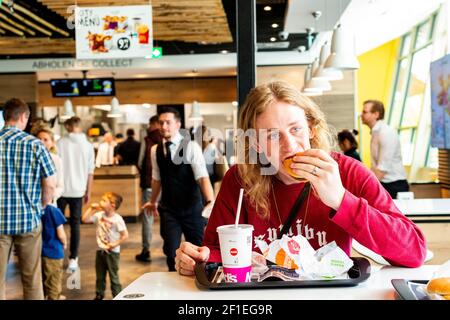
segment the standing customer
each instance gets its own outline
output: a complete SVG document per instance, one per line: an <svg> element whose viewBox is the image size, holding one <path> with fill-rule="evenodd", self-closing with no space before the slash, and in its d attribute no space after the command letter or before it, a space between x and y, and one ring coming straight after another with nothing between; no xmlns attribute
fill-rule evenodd
<svg viewBox="0 0 450 320"><path fill-rule="evenodd" d="M42 143L37 139L22 131L26 128L30 113L28 105L22 100L13 98L5 103L4 110L5 127L0 131L0 265L0 300L5 300L5 283L8 260L13 244L17 252L22 282L24 299L43 299L41 264L42 231L41 218L44 207L52 201L55 185L55 168L50 155Z"/></svg>
<svg viewBox="0 0 450 320"><path fill-rule="evenodd" d="M87 139L81 128L81 119L78 117L73 117L65 121L64 125L68 133L57 142L58 151L63 163L64 185L64 192L57 202L59 209L64 213L67 205L69 205L70 213L70 252L68 270L76 270L78 267L78 252L80 237L80 223L82 207L84 197L84 203L88 203L90 200L94 169L94 150L92 145Z"/></svg>
<svg viewBox="0 0 450 320"><path fill-rule="evenodd" d="M190 140L189 134L184 137L180 134L181 120L180 114L176 109L168 107L163 109L159 116L159 120L163 141L151 148L152 170L152 194L150 202L143 205L155 216L159 214L161 220L160 225L161 235L164 241L163 250L167 258L168 271L175 271L175 261L176 249L180 246L182 233L188 241L200 245L203 239L204 223L202 212L203 207L202 196L207 206L213 206L214 194L206 167L201 148L196 142ZM160 204L157 202L160 191L162 191Z"/></svg>
<svg viewBox="0 0 450 320"><path fill-rule="evenodd" d="M383 121L385 112L384 106L382 102L377 100L368 100L363 103L363 110L361 116L361 121L371 129L371 156L372 170L385 189L386 189L394 200L397 196L397 193L409 191L409 186L406 177L406 173L403 165L400 142L399 138L394 129L390 127Z"/></svg>
<svg viewBox="0 0 450 320"><path fill-rule="evenodd" d="M121 143L118 147L118 151L119 163L121 165L137 165L139 156L140 147L140 143L134 139L135 131L131 128L126 130L127 139Z"/></svg>
<svg viewBox="0 0 450 320"><path fill-rule="evenodd" d="M99 145L96 158L96 167L100 168L102 166L108 166L113 165L117 162L116 161L114 157L114 151L117 145L112 134L110 132L106 132L103 137L103 142Z"/></svg>
<svg viewBox="0 0 450 320"><path fill-rule="evenodd" d="M56 190L55 188L53 203L56 204L57 199L61 196L64 190L64 179L62 167L62 161L60 157L57 153L55 140L53 131L46 127L40 127L33 133L38 139L42 141L44 145L50 153L56 169Z"/></svg>
<svg viewBox="0 0 450 320"><path fill-rule="evenodd" d="M151 186L152 178L151 147L161 142L161 136L158 116L156 115L149 118L149 125L147 129L147 135L144 139L144 143L141 144L140 158L139 162L140 166L140 185L142 192L142 203L144 204L150 201L152 192ZM143 210L141 214L142 222L142 252L135 256L136 260L144 262L151 262L151 253L150 249L152 237L152 228L154 219L153 215L147 210Z"/></svg>

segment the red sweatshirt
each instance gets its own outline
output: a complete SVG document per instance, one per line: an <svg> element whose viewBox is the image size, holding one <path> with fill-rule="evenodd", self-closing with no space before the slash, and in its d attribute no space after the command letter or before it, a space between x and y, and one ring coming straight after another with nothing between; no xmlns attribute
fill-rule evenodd
<svg viewBox="0 0 450 320"><path fill-rule="evenodd" d="M318 248L333 241L349 255L352 247L352 238L383 257L393 265L412 267L418 267L423 264L426 254L426 244L424 236L418 227L401 213L386 190L382 186L373 173L363 166L360 162L336 152L332 152L331 156L337 161L343 186L346 190L341 206L331 219L330 213L332 209L321 202L311 189L307 213L305 218L306 198L288 234L291 236L301 234L307 238L314 249ZM281 223L277 213L273 195L269 193L270 203L270 217L265 220L256 214L255 210L249 203L248 197L244 196L239 223L254 225L254 239L264 240L268 243L276 239L281 228L281 224L286 220L293 205L304 186L303 183L286 185L273 176L272 178L276 200L281 218ZM234 223L241 184L238 172L237 166L232 166L225 176L205 231L204 244L211 249L210 261L221 262L218 237L216 230L218 226ZM254 241L254 250L259 251L256 246Z"/></svg>

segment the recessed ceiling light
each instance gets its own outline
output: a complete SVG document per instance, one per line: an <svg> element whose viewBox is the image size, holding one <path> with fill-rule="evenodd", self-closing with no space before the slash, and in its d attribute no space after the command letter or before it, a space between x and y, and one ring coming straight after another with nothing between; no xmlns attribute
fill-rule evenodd
<svg viewBox="0 0 450 320"><path fill-rule="evenodd" d="M275 37L271 37L270 40L271 42L275 42L276 40L276 38Z"/></svg>
<svg viewBox="0 0 450 320"><path fill-rule="evenodd" d="M277 28L280 26L276 23L274 23L270 26L272 26L272 28Z"/></svg>
<svg viewBox="0 0 450 320"><path fill-rule="evenodd" d="M220 53L224 54L228 54L230 52L227 50L221 50Z"/></svg>
<svg viewBox="0 0 450 320"><path fill-rule="evenodd" d="M232 106L237 107L238 106L238 102L236 101L232 101Z"/></svg>
<svg viewBox="0 0 450 320"><path fill-rule="evenodd" d="M271 11L272 8L269 6L265 6L264 9L266 11Z"/></svg>

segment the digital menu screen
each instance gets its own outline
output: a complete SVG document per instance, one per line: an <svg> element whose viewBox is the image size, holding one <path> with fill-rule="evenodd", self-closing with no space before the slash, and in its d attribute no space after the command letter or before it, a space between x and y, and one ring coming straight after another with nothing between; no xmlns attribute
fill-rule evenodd
<svg viewBox="0 0 450 320"><path fill-rule="evenodd" d="M77 97L82 96L81 89L81 84L82 86L80 79L55 79L50 81L52 92L53 97Z"/></svg>
<svg viewBox="0 0 450 320"><path fill-rule="evenodd" d="M97 78L95 79L84 79L83 81L83 85L84 91L86 96L114 96L115 94L114 78Z"/></svg>
<svg viewBox="0 0 450 320"><path fill-rule="evenodd" d="M52 92L53 97L71 97L94 96L115 96L115 83L113 78L93 78L91 79L54 79L50 80Z"/></svg>

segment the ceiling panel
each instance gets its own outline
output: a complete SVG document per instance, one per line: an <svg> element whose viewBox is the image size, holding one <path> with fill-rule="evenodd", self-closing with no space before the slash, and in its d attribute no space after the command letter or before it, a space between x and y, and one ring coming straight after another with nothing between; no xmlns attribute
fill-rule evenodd
<svg viewBox="0 0 450 320"><path fill-rule="evenodd" d="M66 19L70 19L73 15L74 5L83 6L115 6L148 4L148 0L109 0L105 1L91 0L15 0L11 12L4 2L0 7L0 58L70 57L75 57L74 30L68 29ZM217 53L223 51L236 52L235 38L236 28L236 0L152 0L153 11L154 45L162 47L164 55ZM297 50L298 47L311 45L304 32L291 32L286 38L280 37L280 33L283 29L288 0L257 0L256 5L257 39L258 51L284 51ZM271 11L264 10L265 6L271 6Z"/></svg>

